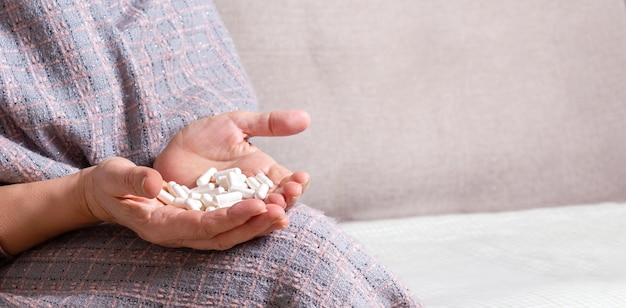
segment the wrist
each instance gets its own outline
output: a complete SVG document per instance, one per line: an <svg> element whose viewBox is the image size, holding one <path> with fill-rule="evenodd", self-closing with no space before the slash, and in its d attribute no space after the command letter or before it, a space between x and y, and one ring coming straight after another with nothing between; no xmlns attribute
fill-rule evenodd
<svg viewBox="0 0 626 308"><path fill-rule="evenodd" d="M75 177L72 181L71 185L74 187L73 192L71 203L73 205L75 221L84 223L86 225L96 224L105 220L100 218L103 215L95 215L99 211L94 211L90 205L95 203L93 200L93 194L95 186L93 175L94 167L88 167L72 175Z"/></svg>
<svg viewBox="0 0 626 308"><path fill-rule="evenodd" d="M49 180L20 184L16 184L0 187L0 193L5 197L0 202L0 207L4 210L0 214L0 244L8 254L15 255L40 243L69 231L96 224L100 222L86 207L84 184L85 178L85 172L80 172L59 178Z"/></svg>

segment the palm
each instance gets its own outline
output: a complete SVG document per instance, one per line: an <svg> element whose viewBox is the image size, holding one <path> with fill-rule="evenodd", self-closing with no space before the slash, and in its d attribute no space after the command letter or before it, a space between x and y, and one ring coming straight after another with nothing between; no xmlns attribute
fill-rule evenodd
<svg viewBox="0 0 626 308"><path fill-rule="evenodd" d="M165 206L154 198L161 188L162 178L158 172L151 168L137 166L127 159L115 157L104 161L82 173L84 186L84 198L91 214L100 220L118 223L135 231L140 237L151 242L170 247L188 247L198 249L226 249L243 242L287 226L288 221L282 204L274 202L263 203L259 200L246 200L228 208L222 208L208 212L186 210L175 206ZM275 201L281 199L274 195Z"/></svg>
<svg viewBox="0 0 626 308"><path fill-rule="evenodd" d="M288 225L288 220L285 211L296 202L307 186L309 177L306 172L293 173L278 164L269 156L247 142L247 138L254 136L282 136L294 134L306 129L310 121L306 113L295 111L279 111L270 113L235 112L202 119L191 124L176 134L154 163L154 168L138 167L128 160L118 158L101 163L94 170L96 180L86 181L92 185L86 191L95 191L88 202L90 210L98 218L119 223L132 229L145 239L168 246L204 249L224 249ZM245 200L230 207L209 212L191 211L172 206L164 206L154 198L161 188L163 180L171 180L193 187L196 179L210 167L221 169L238 167L249 176L263 170L278 186L263 200ZM95 183L105 183L108 185L95 185ZM115 182L109 179L122 179Z"/></svg>
<svg viewBox="0 0 626 308"><path fill-rule="evenodd" d="M282 120L272 124L271 116L262 117L257 114L242 112L235 112L197 120L177 133L155 162L155 167L167 181L172 180L189 186L193 186L197 177L210 168L214 167L219 170L235 167L239 168L248 175L253 175L261 171L269 175L277 184L292 173L290 171L276 163L276 161L256 147L247 142L247 139L255 135L286 135L299 132L308 125L308 118L304 118L303 123L286 123Z"/></svg>

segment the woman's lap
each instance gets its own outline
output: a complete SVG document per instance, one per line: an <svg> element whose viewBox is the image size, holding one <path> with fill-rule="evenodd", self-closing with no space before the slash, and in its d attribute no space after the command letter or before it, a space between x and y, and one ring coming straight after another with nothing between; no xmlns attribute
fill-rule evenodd
<svg viewBox="0 0 626 308"><path fill-rule="evenodd" d="M319 212L303 205L297 205L289 212L291 224L289 228L245 243L226 251L202 251L166 248L143 241L128 229L115 225L101 225L69 233L26 252L0 269L0 306L56 306L60 305L75 306L197 306L325 306L414 306L410 292L403 286L375 259Z"/></svg>

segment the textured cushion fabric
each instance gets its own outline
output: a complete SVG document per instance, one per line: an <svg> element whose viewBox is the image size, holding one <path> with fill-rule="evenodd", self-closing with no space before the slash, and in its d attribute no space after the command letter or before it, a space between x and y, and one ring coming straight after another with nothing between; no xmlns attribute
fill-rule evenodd
<svg viewBox="0 0 626 308"><path fill-rule="evenodd" d="M144 241L131 231L116 225L102 225L69 233L26 252L0 269L0 307L7 307L286 307L418 307L411 292L371 255L320 212L299 204L290 212L291 226L287 229L237 246L227 251L203 251L165 248Z"/></svg>
<svg viewBox="0 0 626 308"><path fill-rule="evenodd" d="M263 109L300 108L312 113L312 126L304 135L283 140L261 139L254 141L292 169L306 169L313 175L310 188L303 201L343 220L457 212L492 211L625 200L626 154L626 13L623 0L500 1L496 0L412 1L353 0L349 1L264 1L218 0L216 4L227 26L254 85Z"/></svg>
<svg viewBox="0 0 626 308"><path fill-rule="evenodd" d="M425 307L482 307L626 307L626 236L626 204L606 203L600 204L537 209L499 213L462 214L343 223L342 228L361 242L399 275L399 279L414 290Z"/></svg>

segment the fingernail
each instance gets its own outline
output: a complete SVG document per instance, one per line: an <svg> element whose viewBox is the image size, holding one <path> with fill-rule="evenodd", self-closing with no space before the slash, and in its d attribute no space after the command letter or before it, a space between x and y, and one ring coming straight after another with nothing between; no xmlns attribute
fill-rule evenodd
<svg viewBox="0 0 626 308"><path fill-rule="evenodd" d="M284 228L288 226L289 226L289 219L286 215L276 220L275 225L278 225L282 227L280 228Z"/></svg>

